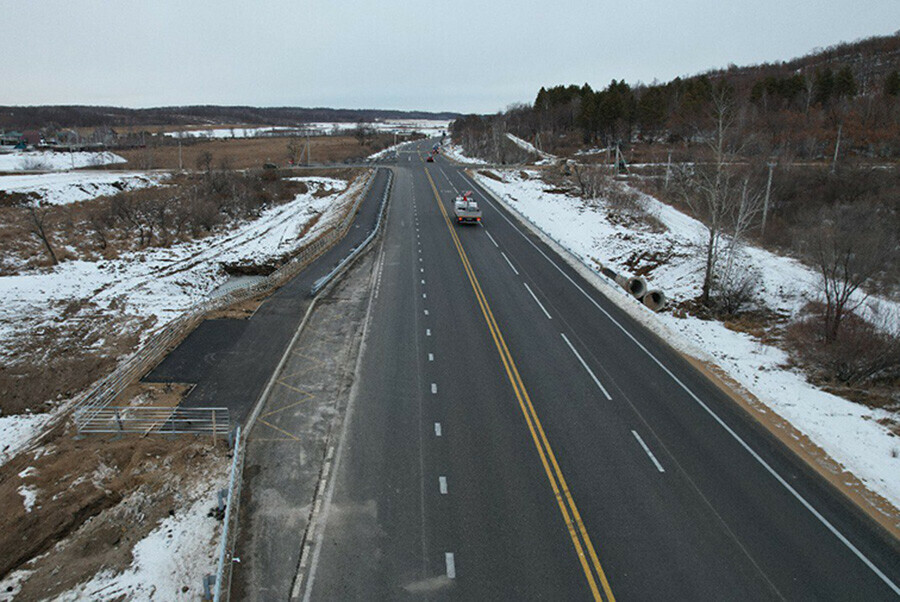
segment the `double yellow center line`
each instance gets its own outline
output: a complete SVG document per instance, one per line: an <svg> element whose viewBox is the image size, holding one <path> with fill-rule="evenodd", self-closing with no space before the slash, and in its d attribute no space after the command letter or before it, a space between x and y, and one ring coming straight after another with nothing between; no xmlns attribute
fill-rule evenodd
<svg viewBox="0 0 900 602"><path fill-rule="evenodd" d="M444 206L430 172L425 168L432 190L477 299L525 419L568 530L580 562L595 600L602 601L598 580L608 602L614 602L614 596L573 498L511 355L508 349L486 298Z"/></svg>

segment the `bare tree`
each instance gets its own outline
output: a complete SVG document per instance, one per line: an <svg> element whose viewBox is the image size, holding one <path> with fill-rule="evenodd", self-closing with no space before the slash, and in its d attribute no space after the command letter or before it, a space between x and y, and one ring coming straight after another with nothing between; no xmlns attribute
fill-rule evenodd
<svg viewBox="0 0 900 602"><path fill-rule="evenodd" d="M865 286L875 275L895 258L896 242L893 235L885 230L873 207L840 206L824 212L821 227L813 232L806 241L809 253L820 275L820 290L825 305L822 324L824 340L829 343L837 340L842 323L848 314L859 308L868 296Z"/></svg>
<svg viewBox="0 0 900 602"><path fill-rule="evenodd" d="M203 151L198 156L196 160L196 165L198 170L203 172L207 178L211 178L213 159L213 155L208 151Z"/></svg>
<svg viewBox="0 0 900 602"><path fill-rule="evenodd" d="M299 137L291 137L286 145L287 153L287 157L291 165L298 165L304 147L304 144Z"/></svg>
<svg viewBox="0 0 900 602"><path fill-rule="evenodd" d="M698 135L706 139L713 158L711 163L682 167L677 175L677 182L680 195L691 211L706 226L706 236L703 244L704 260L704 274L700 300L707 307L711 306L716 283L735 283L744 281L736 271L740 266L736 259L745 235L761 208L762 194L750 189L748 177L741 179L733 164L733 158L739 153L742 140L736 126L737 114L729 88L720 87L713 93L705 127L701 125Z"/></svg>
<svg viewBox="0 0 900 602"><path fill-rule="evenodd" d="M43 207L36 203L31 203L25 209L31 231L42 243L53 265L57 265L59 262L50 240L50 213L47 207Z"/></svg>

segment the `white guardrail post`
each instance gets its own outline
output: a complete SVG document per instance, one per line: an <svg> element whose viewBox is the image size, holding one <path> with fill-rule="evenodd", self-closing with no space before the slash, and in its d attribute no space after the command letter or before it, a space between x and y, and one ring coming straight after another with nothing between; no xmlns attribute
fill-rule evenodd
<svg viewBox="0 0 900 602"><path fill-rule="evenodd" d="M235 492L235 486L239 464L238 459L242 456L243 450L240 424L235 431L234 448L228 488L228 496L226 504L222 533L219 549L217 569L213 597L214 602L221 602L225 566L228 547L227 543L229 538L231 514Z"/></svg>

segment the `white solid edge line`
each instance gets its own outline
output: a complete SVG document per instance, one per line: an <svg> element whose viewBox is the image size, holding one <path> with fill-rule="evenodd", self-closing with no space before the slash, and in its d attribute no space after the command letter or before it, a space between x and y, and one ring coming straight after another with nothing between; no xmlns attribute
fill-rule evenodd
<svg viewBox="0 0 900 602"><path fill-rule="evenodd" d="M486 229L485 232L486 234L494 245L495 247L499 248L499 246L497 242L496 241Z"/></svg>
<svg viewBox="0 0 900 602"><path fill-rule="evenodd" d="M900 587L892 582L887 576L801 495L706 404L608 312L567 274L494 205L495 211L518 233L530 244L602 313L673 380L762 466L829 531L868 567L896 594L900 596ZM461 177L475 185L473 181L460 172ZM495 204L482 195L489 204Z"/></svg>
<svg viewBox="0 0 900 602"><path fill-rule="evenodd" d="M520 275L518 271L504 252L501 251L501 254L504 258L508 264L511 269L513 270L516 275Z"/></svg>
<svg viewBox="0 0 900 602"><path fill-rule="evenodd" d="M582 357L574 347L564 333L559 333L579 361L609 401L611 397L607 391L593 372L588 366Z"/></svg>
<svg viewBox="0 0 900 602"><path fill-rule="evenodd" d="M447 552L445 555L446 573L448 578L453 579L456 577L455 560L453 553Z"/></svg>
<svg viewBox="0 0 900 602"><path fill-rule="evenodd" d="M448 492L447 478L444 476L439 476L439 489L441 494L445 496Z"/></svg>
<svg viewBox="0 0 900 602"><path fill-rule="evenodd" d="M543 305L539 300L528 284L523 282L524 285L535 301L539 306L548 319L552 319L551 315L548 312Z"/></svg>
<svg viewBox="0 0 900 602"><path fill-rule="evenodd" d="M640 436L635 430L630 431L643 449L650 458L660 473L666 472L660 463Z"/></svg>

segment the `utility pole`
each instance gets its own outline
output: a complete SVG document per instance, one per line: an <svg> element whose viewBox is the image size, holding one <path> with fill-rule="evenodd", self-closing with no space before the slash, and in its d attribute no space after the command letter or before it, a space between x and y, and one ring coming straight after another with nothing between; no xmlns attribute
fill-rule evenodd
<svg viewBox="0 0 900 602"><path fill-rule="evenodd" d="M766 191L764 199L761 228L761 237L764 237L766 225L770 196L773 174L773 170L775 163L770 162L768 165L768 177Z"/></svg>
<svg viewBox="0 0 900 602"><path fill-rule="evenodd" d="M838 156L839 151L839 147L841 140L842 128L842 124L839 124L836 141L832 166L831 173L834 174L836 170L836 164Z"/></svg>
<svg viewBox="0 0 900 602"><path fill-rule="evenodd" d="M179 136L178 143L178 149L179 171L183 171L183 164L182 147L182 143L180 138Z"/></svg>
<svg viewBox="0 0 900 602"><path fill-rule="evenodd" d="M668 153L667 166L666 165L665 179L664 190L668 190L671 171L671 160L672 154L671 149Z"/></svg>
<svg viewBox="0 0 900 602"><path fill-rule="evenodd" d="M310 164L310 143L309 134L307 131L306 138L306 161L308 167Z"/></svg>

